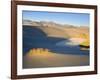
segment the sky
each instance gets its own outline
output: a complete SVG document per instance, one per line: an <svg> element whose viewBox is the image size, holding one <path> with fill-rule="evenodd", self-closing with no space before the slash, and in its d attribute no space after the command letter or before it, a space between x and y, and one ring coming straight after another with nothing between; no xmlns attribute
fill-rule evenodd
<svg viewBox="0 0 100 80"><path fill-rule="evenodd" d="M23 11L22 14L23 15L22 18L24 20L41 21L46 21L55 22L61 24L66 24L78 26L88 26L89 28L89 21L90 15L87 13L75 13L61 12L53 12L39 11Z"/></svg>

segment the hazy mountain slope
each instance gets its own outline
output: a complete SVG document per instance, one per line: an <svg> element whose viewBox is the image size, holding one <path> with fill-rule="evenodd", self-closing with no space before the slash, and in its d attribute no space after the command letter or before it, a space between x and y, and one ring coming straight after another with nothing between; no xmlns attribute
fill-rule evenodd
<svg viewBox="0 0 100 80"><path fill-rule="evenodd" d="M34 27L36 27L40 29L47 34L47 36L57 37L66 38L84 38L88 37L89 39L89 28L87 27L78 27L70 25L63 25L52 22L46 22L44 21L40 22L32 21L28 22L30 21L28 20L29 21L25 20L23 21L23 25L26 25L26 22L29 26L29 24Z"/></svg>

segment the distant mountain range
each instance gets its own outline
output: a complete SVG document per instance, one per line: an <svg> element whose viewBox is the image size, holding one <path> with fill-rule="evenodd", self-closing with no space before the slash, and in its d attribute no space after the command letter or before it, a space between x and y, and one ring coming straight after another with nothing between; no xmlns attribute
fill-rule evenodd
<svg viewBox="0 0 100 80"><path fill-rule="evenodd" d="M46 26L50 27L48 26L52 27L50 26L54 27L58 26L57 27L59 26L62 27L60 26L65 27L89 27L87 26L77 26L70 24L62 24L50 21L35 21L27 20L23 20L23 25L28 25L41 26Z"/></svg>

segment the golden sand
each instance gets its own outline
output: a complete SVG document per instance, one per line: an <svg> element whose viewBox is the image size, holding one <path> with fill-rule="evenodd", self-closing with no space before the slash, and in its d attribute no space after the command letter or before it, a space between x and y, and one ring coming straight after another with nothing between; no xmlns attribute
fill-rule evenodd
<svg viewBox="0 0 100 80"><path fill-rule="evenodd" d="M81 64L88 65L89 63L89 56L85 55L78 55L64 54L60 54L51 52L47 49L37 48L39 49L33 49L31 50L24 56L23 61L24 68L32 68L47 67L55 67L70 66L80 66Z"/></svg>

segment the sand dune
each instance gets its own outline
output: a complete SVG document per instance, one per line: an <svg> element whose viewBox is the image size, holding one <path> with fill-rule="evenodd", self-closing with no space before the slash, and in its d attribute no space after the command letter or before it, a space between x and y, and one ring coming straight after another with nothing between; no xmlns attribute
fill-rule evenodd
<svg viewBox="0 0 100 80"><path fill-rule="evenodd" d="M24 63L23 61L24 68L33 68L48 67L56 67L60 66L58 67L71 66L78 66L85 65L89 65L89 57L86 55L77 55L63 54L50 53L38 54L40 53L34 54L30 56L29 53L27 54L23 57L23 59Z"/></svg>
<svg viewBox="0 0 100 80"><path fill-rule="evenodd" d="M23 34L24 32L24 38L22 38L26 41L30 41L26 43L28 44L24 44L25 48L25 49L30 48L30 49L35 48L34 45L36 45L36 49L37 48L45 48L45 47L53 50L54 48L59 50L60 48L62 52L63 51L65 51L62 49L65 49L69 51L72 51L68 49L72 49L74 53L78 51L79 51L79 54L72 54L69 52L63 52L66 54L64 54L60 52L58 54L55 50L55 54L52 50L52 52L48 52L48 53L43 52L43 54L39 53L35 53L31 55L30 55L29 51L27 54L27 51L23 57L23 68L34 68L51 67L56 67L73 66L84 66L89 65L89 55L80 55L82 54L80 49L73 45L73 43L70 47L67 43L63 43L68 45L64 47L60 45L60 47L56 45L55 47L54 43L55 44L59 41L60 44L64 44L62 43L65 42L60 39L65 39L71 41L69 42L78 43L77 45L78 45L83 42L89 39L89 28L87 27L78 27L58 24L51 22L38 22L32 21L34 22L26 21L27 22L23 23L24 30ZM40 47L40 45L40 44L46 46ZM39 47L37 47L38 46L39 44ZM37 37L39 38L36 38Z"/></svg>
<svg viewBox="0 0 100 80"><path fill-rule="evenodd" d="M23 25L30 25L34 27L36 27L40 29L49 36L57 37L66 38L71 38L75 37L76 39L76 37L80 38L84 38L83 35L85 35L89 36L89 28L85 26L81 27L76 26L67 24L65 25L63 25L59 23L59 24L54 22L50 22L42 21L43 22L31 21L23 20Z"/></svg>

